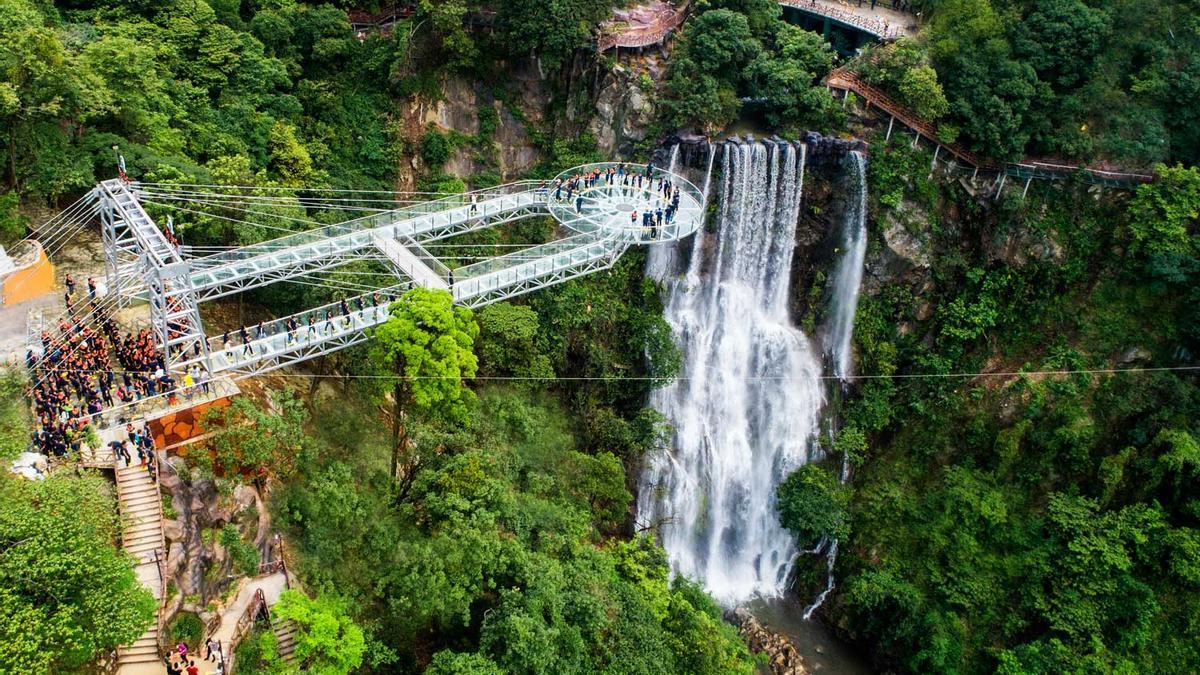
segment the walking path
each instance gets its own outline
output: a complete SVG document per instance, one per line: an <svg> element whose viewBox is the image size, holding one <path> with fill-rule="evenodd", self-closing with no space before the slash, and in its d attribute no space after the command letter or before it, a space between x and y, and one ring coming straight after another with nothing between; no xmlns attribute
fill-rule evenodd
<svg viewBox="0 0 1200 675"><path fill-rule="evenodd" d="M684 22L690 5L690 0L686 0L676 7L659 0L654 1L629 9L615 10L613 19L608 20L602 27L597 46L598 51L603 52L613 48L639 48L661 43Z"/></svg>
<svg viewBox="0 0 1200 675"><path fill-rule="evenodd" d="M872 0L859 1L833 0L779 0L779 4L797 9L810 14L819 15L848 25L886 40L893 40L903 37L916 35L919 29L917 18L913 15L890 7L891 2L877 2L872 9Z"/></svg>
<svg viewBox="0 0 1200 675"><path fill-rule="evenodd" d="M135 571L138 581L152 592L156 601L156 622L134 643L118 649L118 672L122 675L139 675L165 672L158 645L164 591L160 563L165 554L162 527L162 506L159 485L145 466L135 463L129 466L114 465L119 507L122 523L122 546L137 561Z"/></svg>
<svg viewBox="0 0 1200 675"><path fill-rule="evenodd" d="M865 82L855 73L843 67L832 72L825 78L825 85L830 88L854 93L863 98L868 111L873 105L890 116L886 140L890 140L897 120L915 133L914 146L922 136L936 145L934 164L943 150L976 171L995 172L999 179L998 195L1006 178L1011 177L1026 181L1026 189L1033 179L1062 180L1077 178L1091 184L1113 187L1129 188L1156 180L1153 175L1119 170L1109 170L1085 166L1048 163L1029 159L1015 163L994 163L978 156L957 143L945 143L940 140L938 126L923 119L917 114L882 91Z"/></svg>
<svg viewBox="0 0 1200 675"><path fill-rule="evenodd" d="M209 637L219 642L227 663L232 666L233 651L238 641L243 638L253 622L253 613L257 613L257 607L252 607L260 591L267 607L277 603L283 591L288 589L288 581L285 573L281 571L252 579L242 585L233 600L222 611L219 626ZM247 616L247 609L253 609L251 615Z"/></svg>

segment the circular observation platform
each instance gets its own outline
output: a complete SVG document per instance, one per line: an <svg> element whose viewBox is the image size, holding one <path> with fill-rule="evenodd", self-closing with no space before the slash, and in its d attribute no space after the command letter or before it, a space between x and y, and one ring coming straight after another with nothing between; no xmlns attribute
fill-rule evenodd
<svg viewBox="0 0 1200 675"><path fill-rule="evenodd" d="M566 227L581 233L607 236L632 244L667 242L684 238L698 230L702 224L705 206L702 192L679 174L652 167L648 174L646 165L608 162L578 166L560 174L547 191L547 206L552 216ZM645 213L653 214L653 219L646 221ZM675 209L671 206L677 194L678 200Z"/></svg>

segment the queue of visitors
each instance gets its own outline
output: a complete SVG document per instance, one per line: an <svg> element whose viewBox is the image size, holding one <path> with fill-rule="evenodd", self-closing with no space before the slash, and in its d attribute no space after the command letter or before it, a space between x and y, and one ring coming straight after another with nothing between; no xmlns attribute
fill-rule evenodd
<svg viewBox="0 0 1200 675"><path fill-rule="evenodd" d="M75 302L76 281L69 273L65 280L68 311L54 331L46 330L40 334L41 356L31 349L25 354L32 384L30 395L39 424L31 439L33 447L44 454L61 457L80 450L88 424L100 429L119 420L106 418L105 413L113 408L132 407L144 399L166 396L169 404L174 404L179 393L190 394L193 389L208 390L208 380L201 368L193 366L184 377L184 388L178 388L149 329L131 333L122 331L111 314L110 307L97 296L95 279L88 278L88 300ZM148 448L131 438L137 452L153 458L153 445ZM113 448L114 452L129 461L130 453Z"/></svg>
<svg viewBox="0 0 1200 675"><path fill-rule="evenodd" d="M647 208L640 213L635 210L630 214L631 226L637 229L640 216L642 232L649 232L649 239L659 239L659 229L672 222L679 207L680 193L678 189L666 175L654 177L654 168L649 164L628 166L623 162L605 169L597 168L587 173L573 175L566 179L556 178L553 185L555 201L572 205L576 213L582 213L584 200L590 191L597 189L610 193L614 191L624 192L628 189L634 189L646 193L653 208Z"/></svg>

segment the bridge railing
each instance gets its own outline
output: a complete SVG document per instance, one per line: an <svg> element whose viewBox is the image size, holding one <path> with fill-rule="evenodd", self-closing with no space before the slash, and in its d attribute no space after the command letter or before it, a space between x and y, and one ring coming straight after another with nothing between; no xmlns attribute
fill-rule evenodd
<svg viewBox="0 0 1200 675"><path fill-rule="evenodd" d="M866 16L847 9L843 9L823 0L779 0L779 4L796 9L808 14L831 19L847 26L870 34L884 40L896 40L903 36L902 26L893 26L888 21L877 16Z"/></svg>
<svg viewBox="0 0 1200 675"><path fill-rule="evenodd" d="M602 266L611 265L627 248L628 244L611 235L581 234L537 247L542 255L530 255L520 258L504 256L509 264L502 267L476 264L472 274L453 285L452 292L456 301L472 304L473 299L516 289L532 290L541 282L553 283L556 277L560 280L574 276L571 272L597 268L598 264Z"/></svg>
<svg viewBox="0 0 1200 675"><path fill-rule="evenodd" d="M704 196L701 190L680 174L655 167L652 174L655 181L665 176L680 193L679 209L670 223L661 225L657 230L641 225L641 209L649 207L666 209L666 201L661 198L661 190L654 187L652 182L644 182L640 188L636 182L625 186L621 182L624 175L645 175L645 165L602 162L576 167L559 176L564 182L573 176L581 176L599 173L601 177L590 187L579 189L568 199L565 189L560 192L553 187L549 187L547 198L551 214L567 227L582 232L601 231L614 234L627 242L649 242L683 238L698 229L703 218ZM621 217L615 219L612 205L624 201L634 206ZM622 167L624 173L610 182L604 177L610 169L617 170ZM576 211L575 197L583 197L582 208ZM632 218L634 209L638 210L638 218Z"/></svg>
<svg viewBox="0 0 1200 675"><path fill-rule="evenodd" d="M206 268L245 260L284 249L318 242L336 236L362 230L378 228L400 221L463 206L470 205L472 196L479 201L525 192L537 187L541 181L525 180L470 192L452 194L433 200L364 216L339 223L302 231L233 250L195 259L195 263Z"/></svg>

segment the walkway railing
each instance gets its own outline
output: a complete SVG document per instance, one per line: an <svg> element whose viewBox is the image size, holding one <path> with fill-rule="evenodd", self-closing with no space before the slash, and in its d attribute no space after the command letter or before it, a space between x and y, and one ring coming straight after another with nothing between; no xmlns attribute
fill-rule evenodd
<svg viewBox="0 0 1200 675"><path fill-rule="evenodd" d="M597 51L603 52L616 47L639 48L661 43L685 21L690 6L690 1L685 3L672 13L662 17L653 23L611 32L602 33L597 42Z"/></svg>
<svg viewBox="0 0 1200 675"><path fill-rule="evenodd" d="M863 98L867 108L875 106L892 117L887 136L889 140L896 119L914 132L936 144L939 152L946 151L977 171L990 171L1002 176L1028 180L1038 179L1049 180L1069 180L1077 177L1087 183L1116 187L1130 187L1155 181L1154 175L1124 171L1112 171L1084 166L1057 164L1028 160L1022 162L997 164L981 158L958 143L947 143L941 140L938 126L922 118L913 111L897 101L881 90L867 83L856 74L846 69L836 69L825 78L826 87L854 93Z"/></svg>
<svg viewBox="0 0 1200 675"><path fill-rule="evenodd" d="M797 9L803 12L832 19L848 26L870 34L884 40L896 40L903 36L904 32L901 26L894 26L889 22L878 17L861 14L848 9L843 9L823 0L779 0L779 4Z"/></svg>

